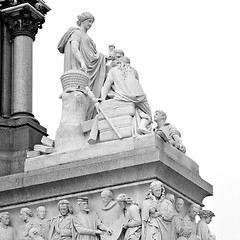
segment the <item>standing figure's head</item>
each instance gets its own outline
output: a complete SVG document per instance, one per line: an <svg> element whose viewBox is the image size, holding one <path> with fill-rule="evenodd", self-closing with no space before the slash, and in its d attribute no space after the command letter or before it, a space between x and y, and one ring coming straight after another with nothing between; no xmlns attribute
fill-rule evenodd
<svg viewBox="0 0 240 240"><path fill-rule="evenodd" d="M89 206L88 197L80 197L78 198L77 199L77 203L79 207L80 212L81 211L86 212L88 213L90 210Z"/></svg>
<svg viewBox="0 0 240 240"><path fill-rule="evenodd" d="M0 222L3 224L1 225L8 226L9 226L10 222L9 212L3 212L1 213L0 214Z"/></svg>
<svg viewBox="0 0 240 240"><path fill-rule="evenodd" d="M176 211L179 213L182 212L182 211L184 207L184 200L181 198L177 198L175 204Z"/></svg>
<svg viewBox="0 0 240 240"><path fill-rule="evenodd" d="M189 209L188 212L189 217L193 220L195 219L196 215L198 215L201 207L200 206L200 205L194 203L192 204L191 204Z"/></svg>
<svg viewBox="0 0 240 240"><path fill-rule="evenodd" d="M66 216L70 213L71 214L73 213L73 209L71 204L68 200L64 199L62 201L61 199L58 203L57 208L58 210L62 216Z"/></svg>
<svg viewBox="0 0 240 240"><path fill-rule="evenodd" d="M116 200L119 205L121 209L124 209L129 205L133 204L133 200L126 195L127 194L121 193L123 194L119 194L116 198Z"/></svg>
<svg viewBox="0 0 240 240"><path fill-rule="evenodd" d="M154 116L154 121L157 123L161 121L162 121L166 122L167 116L167 115L164 111L158 110L156 110Z"/></svg>
<svg viewBox="0 0 240 240"><path fill-rule="evenodd" d="M158 199L163 198L164 198L165 194L165 189L162 183L163 182L161 182L157 180L153 181L150 185L150 187L149 192Z"/></svg>
<svg viewBox="0 0 240 240"><path fill-rule="evenodd" d="M80 15L78 15L78 19L77 24L78 26L82 26L86 31L90 29L92 25L95 20L94 16L92 14L88 12L85 12Z"/></svg>
<svg viewBox="0 0 240 240"><path fill-rule="evenodd" d="M111 190L107 189L106 189L102 191L101 194L101 198L104 206L106 207L114 198L113 199L113 194Z"/></svg>
<svg viewBox="0 0 240 240"><path fill-rule="evenodd" d="M206 220L204 221L208 224L212 221L212 217L216 216L215 215L212 211L208 210L200 210L199 213L200 218L203 220Z"/></svg>
<svg viewBox="0 0 240 240"><path fill-rule="evenodd" d="M32 211L28 208L22 208L20 211L20 217L23 222L28 222L29 220L29 218L33 217L33 215Z"/></svg>
<svg viewBox="0 0 240 240"><path fill-rule="evenodd" d="M37 211L37 215L40 219L44 219L46 216L46 208L44 206L40 206L35 210Z"/></svg>

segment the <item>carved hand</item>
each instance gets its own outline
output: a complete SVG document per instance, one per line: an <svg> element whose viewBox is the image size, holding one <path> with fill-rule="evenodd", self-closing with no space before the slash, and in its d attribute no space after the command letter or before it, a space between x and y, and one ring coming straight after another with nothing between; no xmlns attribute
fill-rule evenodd
<svg viewBox="0 0 240 240"><path fill-rule="evenodd" d="M113 233L113 231L109 229L106 229L107 234L111 236Z"/></svg>
<svg viewBox="0 0 240 240"><path fill-rule="evenodd" d="M85 73L87 73L87 69L86 65L84 61L81 61L81 67Z"/></svg>
<svg viewBox="0 0 240 240"><path fill-rule="evenodd" d="M126 229L128 228L128 224L126 223L127 224L123 224L123 228Z"/></svg>
<svg viewBox="0 0 240 240"><path fill-rule="evenodd" d="M97 235L102 235L103 233L104 232L100 230L96 230L95 233Z"/></svg>

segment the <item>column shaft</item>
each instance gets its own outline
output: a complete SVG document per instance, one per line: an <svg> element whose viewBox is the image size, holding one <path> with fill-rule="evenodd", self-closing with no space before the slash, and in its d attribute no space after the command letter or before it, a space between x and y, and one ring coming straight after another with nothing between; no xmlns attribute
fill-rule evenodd
<svg viewBox="0 0 240 240"><path fill-rule="evenodd" d="M1 115L4 117L10 117L11 115L11 96L12 76L12 47L10 41L10 33L6 25L2 23L2 46L1 65L2 69L1 74L2 78L1 87Z"/></svg>
<svg viewBox="0 0 240 240"><path fill-rule="evenodd" d="M14 38L14 53L13 60L14 64L13 71L13 116L21 115L28 115L32 116L32 51L33 39L30 37L25 35L21 35Z"/></svg>

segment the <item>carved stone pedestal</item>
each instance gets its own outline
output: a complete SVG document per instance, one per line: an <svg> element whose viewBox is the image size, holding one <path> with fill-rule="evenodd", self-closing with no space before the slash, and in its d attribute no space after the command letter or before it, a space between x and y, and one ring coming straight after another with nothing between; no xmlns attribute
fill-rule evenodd
<svg viewBox="0 0 240 240"><path fill-rule="evenodd" d="M121 193L125 193L132 198L141 206L146 194L148 193L149 185L152 180L157 179L163 182L167 192L184 199L187 207L192 202L202 204L204 197L212 195L212 186L199 176L199 167L194 161L170 145L163 142L159 137L154 134L148 134L148 135L102 143L86 146L84 148L66 152L43 155L38 157L27 159L25 165L25 172L0 178L1 183L0 188L0 206L2 210L6 210L10 212L13 220L13 226L18 227L19 221L19 212L21 207L29 207L36 217L36 209L39 205L43 205L48 209L47 218L51 218L58 215L57 202L62 199L68 199L73 205L74 214L78 213L78 208L76 198L80 196L88 196L91 210L98 211L102 206L100 195L101 191L106 188L111 188L115 196Z"/></svg>
<svg viewBox="0 0 240 240"><path fill-rule="evenodd" d="M85 119L87 107L88 100L84 93L77 91L69 93L62 93L62 116L61 120L60 125L57 130L55 138L55 147L56 151L66 151L83 147L86 143L86 139L81 129L81 124Z"/></svg>
<svg viewBox="0 0 240 240"><path fill-rule="evenodd" d="M62 74L61 80L63 89L63 93L61 94L62 104L62 114L60 124L57 130L55 138L55 148L57 152L67 151L80 148L87 144L87 140L83 132L81 127L81 123L85 121L87 109L89 101L88 97L82 92L88 84L89 80L88 76L84 72L80 70L71 70Z"/></svg>
<svg viewBox="0 0 240 240"><path fill-rule="evenodd" d="M22 172L23 172L24 168L24 164L26 156L26 150L32 150L35 144L40 144L42 136L48 135L46 129L31 119L20 119L16 120L10 119L0 119L0 162L1 166L0 171L0 176Z"/></svg>

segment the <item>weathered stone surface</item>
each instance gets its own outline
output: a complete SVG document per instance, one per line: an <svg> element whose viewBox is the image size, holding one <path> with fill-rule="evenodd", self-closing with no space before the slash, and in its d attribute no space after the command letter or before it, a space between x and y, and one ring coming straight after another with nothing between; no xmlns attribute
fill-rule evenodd
<svg viewBox="0 0 240 240"><path fill-rule="evenodd" d="M123 117L110 118L111 121L115 127L118 131L122 138L132 137L132 128L133 120L132 116L121 116ZM107 121L108 120L102 120L98 122L98 128L100 132L99 137L100 142L109 141L117 139L119 139L119 138L115 132L113 130Z"/></svg>
<svg viewBox="0 0 240 240"><path fill-rule="evenodd" d="M109 187L132 183L136 183L156 178L163 182L174 191L200 204L205 196L212 195L212 186L202 179L199 175L198 166L195 162L179 151L167 145L155 134L133 139L132 138L97 144L84 149L59 154L55 153L26 160L25 173L2 177L0 189L0 203L4 206L27 202L33 202L42 199L46 199L76 193ZM175 152L178 151L170 156L169 152ZM173 156L178 157L173 160Z"/></svg>
<svg viewBox="0 0 240 240"><path fill-rule="evenodd" d="M1 165L0 176L22 172L24 171L24 163L26 156L26 150L32 150L35 144L40 143L43 135L47 136L46 129L31 119L20 119L16 120L10 119L0 119L0 161Z"/></svg>

